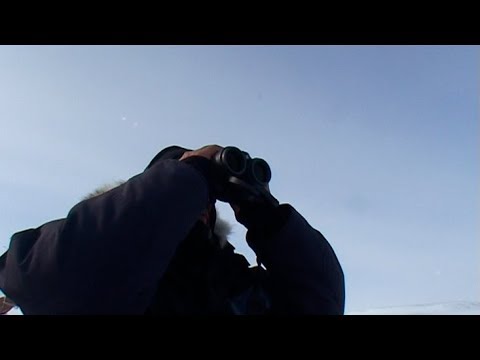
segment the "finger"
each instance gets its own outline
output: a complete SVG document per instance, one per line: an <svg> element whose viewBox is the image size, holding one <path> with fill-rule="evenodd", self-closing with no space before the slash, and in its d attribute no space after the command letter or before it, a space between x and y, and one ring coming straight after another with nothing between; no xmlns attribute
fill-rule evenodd
<svg viewBox="0 0 480 360"><path fill-rule="evenodd" d="M181 157L180 157L179 161L181 161L191 156L192 151L186 151L186 153L185 151Z"/></svg>
<svg viewBox="0 0 480 360"><path fill-rule="evenodd" d="M204 157L210 160L215 154L223 149L221 146L217 145L207 145L193 151L188 151L184 153L180 159L180 161L193 156L199 156Z"/></svg>
<svg viewBox="0 0 480 360"><path fill-rule="evenodd" d="M205 155L209 158L211 158L217 153L223 149L221 146L217 145L209 145L204 149L205 153Z"/></svg>

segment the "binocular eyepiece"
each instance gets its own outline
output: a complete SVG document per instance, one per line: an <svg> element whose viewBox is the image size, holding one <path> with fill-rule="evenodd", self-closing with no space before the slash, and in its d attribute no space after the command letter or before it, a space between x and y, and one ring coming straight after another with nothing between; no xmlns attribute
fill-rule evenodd
<svg viewBox="0 0 480 360"><path fill-rule="evenodd" d="M264 159L258 158L251 158L249 154L233 146L229 146L224 148L218 153L215 156L213 160L216 165L224 170L228 175L236 177L245 181L253 185L267 186L271 179L271 170L269 165Z"/></svg>
<svg viewBox="0 0 480 360"><path fill-rule="evenodd" d="M249 154L233 146L229 146L224 148L213 157L213 162L217 176L221 179L218 186L217 199L221 201L237 203L238 204L242 202L261 203L275 207L279 206L278 200L270 194L269 184L272 175L270 167L264 159L258 158L251 158Z"/></svg>

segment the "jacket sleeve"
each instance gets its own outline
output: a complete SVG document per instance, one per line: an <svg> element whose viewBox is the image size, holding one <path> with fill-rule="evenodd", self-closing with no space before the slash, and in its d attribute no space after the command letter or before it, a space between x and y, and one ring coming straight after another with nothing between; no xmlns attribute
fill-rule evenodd
<svg viewBox="0 0 480 360"><path fill-rule="evenodd" d="M267 272L266 288L270 291L273 313L296 314L343 315L344 311L345 296L344 273L333 249L323 235L315 229L291 206L283 203L277 210L276 220L263 229L249 230L247 234L247 240L249 244L256 253L259 261L265 265Z"/></svg>
<svg viewBox="0 0 480 360"><path fill-rule="evenodd" d="M190 165L174 160L163 160L119 186L99 196L80 202L71 209L66 218L47 223L35 229L31 229L12 235L8 251L0 258L0 289L22 309L24 314L102 314L143 313L154 294L156 285L167 267L177 246L186 236L207 204L209 195L207 182L200 172Z"/></svg>

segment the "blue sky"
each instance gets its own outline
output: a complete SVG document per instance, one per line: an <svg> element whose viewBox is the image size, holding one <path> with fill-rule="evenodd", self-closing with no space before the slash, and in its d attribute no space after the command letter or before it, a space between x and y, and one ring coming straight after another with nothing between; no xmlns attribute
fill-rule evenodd
<svg viewBox="0 0 480 360"><path fill-rule="evenodd" d="M449 46L0 46L0 253L6 250L11 234L66 215L69 209L94 187L113 180L126 179L142 171L154 155L165 146L177 144L194 149L206 144L235 145L269 161L273 171L271 190L280 201L291 203L309 222L326 236L336 251L346 273L347 311L362 311L371 308L448 301L480 301L479 166L479 46ZM237 225L231 239L238 250L254 262L254 257L243 239L245 231ZM222 205L220 209L222 216L234 223L230 208Z"/></svg>

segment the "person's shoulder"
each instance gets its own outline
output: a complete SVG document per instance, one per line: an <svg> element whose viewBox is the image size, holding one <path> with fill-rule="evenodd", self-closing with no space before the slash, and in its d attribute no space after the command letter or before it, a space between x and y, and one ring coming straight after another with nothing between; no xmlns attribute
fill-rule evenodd
<svg viewBox="0 0 480 360"><path fill-rule="evenodd" d="M37 229L35 228L30 228L28 229L20 230L16 232L11 236L11 240L15 240L20 238L31 237L37 234Z"/></svg>
<svg viewBox="0 0 480 360"><path fill-rule="evenodd" d="M40 226L36 228L30 228L22 230L20 230L16 232L11 236L11 240L14 240L20 238L30 238L38 236L38 235L42 229L55 228L59 227L63 223L64 219L56 219L47 222Z"/></svg>

